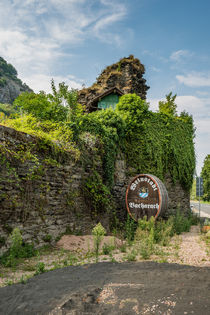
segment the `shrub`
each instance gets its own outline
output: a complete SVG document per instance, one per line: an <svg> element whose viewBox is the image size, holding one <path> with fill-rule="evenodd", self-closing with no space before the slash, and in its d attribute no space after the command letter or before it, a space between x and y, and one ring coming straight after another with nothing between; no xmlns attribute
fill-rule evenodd
<svg viewBox="0 0 210 315"><path fill-rule="evenodd" d="M183 232L189 232L191 226L191 222L190 218L184 216L180 211L180 209L178 209L174 217L173 225L174 233L177 234L181 234Z"/></svg>
<svg viewBox="0 0 210 315"><path fill-rule="evenodd" d="M127 261L135 261L136 259L137 252L134 250L133 250L127 254L125 258Z"/></svg>
<svg viewBox="0 0 210 315"><path fill-rule="evenodd" d="M10 236L11 244L9 250L0 257L0 263L7 267L12 267L16 265L17 263L17 259L22 258L29 258L34 256L37 254L37 250L34 249L34 245L32 244L25 243L23 242L21 233L19 229L15 228L12 232Z"/></svg>
<svg viewBox="0 0 210 315"><path fill-rule="evenodd" d="M154 248L155 238L155 221L154 217L151 217L148 221L146 215L143 219L138 221L138 226L135 235L135 241L139 249L140 254L142 258L147 259L151 256L152 253Z"/></svg>
<svg viewBox="0 0 210 315"><path fill-rule="evenodd" d="M109 255L115 248L115 246L114 245L105 243L102 248L102 251L104 255Z"/></svg>
<svg viewBox="0 0 210 315"><path fill-rule="evenodd" d="M130 243L131 245L131 243L134 239L134 237L137 225L135 221L131 218L129 214L128 213L127 218L125 225L125 237L129 245Z"/></svg>
<svg viewBox="0 0 210 315"><path fill-rule="evenodd" d="M156 222L155 229L155 242L160 244L161 245L166 246L169 244L170 240L170 239L173 235L174 234L173 223L174 222L173 217L170 217L167 221L163 220L162 219Z"/></svg>

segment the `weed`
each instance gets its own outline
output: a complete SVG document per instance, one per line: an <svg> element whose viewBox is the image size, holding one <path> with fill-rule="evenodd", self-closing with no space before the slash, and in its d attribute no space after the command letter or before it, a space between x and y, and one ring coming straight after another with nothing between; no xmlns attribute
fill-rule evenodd
<svg viewBox="0 0 210 315"><path fill-rule="evenodd" d="M31 275L24 275L26 276L22 275L19 281L20 283L25 284L26 284L26 283L28 280L29 279L33 276Z"/></svg>
<svg viewBox="0 0 210 315"><path fill-rule="evenodd" d="M133 250L126 255L125 258L127 261L136 261L137 252L133 249Z"/></svg>
<svg viewBox="0 0 210 315"><path fill-rule="evenodd" d="M11 245L9 250L0 257L0 263L6 267L14 267L16 266L18 262L18 258L28 258L36 255L37 251L34 249L34 245L32 244L23 243L22 238L21 231L17 228L15 228L12 232L10 236Z"/></svg>
<svg viewBox="0 0 210 315"><path fill-rule="evenodd" d="M35 275L37 275L43 273L46 271L45 268L45 263L43 262L38 262L37 266L36 264L36 268Z"/></svg>
<svg viewBox="0 0 210 315"><path fill-rule="evenodd" d="M167 258L163 258L157 261L160 263L167 263L168 262Z"/></svg>
<svg viewBox="0 0 210 315"><path fill-rule="evenodd" d="M110 253L109 257L111 262L118 262L116 260L111 253Z"/></svg>
<svg viewBox="0 0 210 315"><path fill-rule="evenodd" d="M68 265L72 265L78 262L78 258L74 255L73 254L69 254L68 257Z"/></svg>
<svg viewBox="0 0 210 315"><path fill-rule="evenodd" d="M136 225L137 226L135 221L129 216L131 215L128 215L127 218L127 220L125 224L125 238L126 238L129 245L131 244L134 238L135 233L136 229Z"/></svg>
<svg viewBox="0 0 210 315"><path fill-rule="evenodd" d="M102 225L100 224L102 223L98 223L93 229L92 232L94 241L95 257L96 262L98 262L99 248L102 240L106 232Z"/></svg>
<svg viewBox="0 0 210 315"><path fill-rule="evenodd" d="M120 248L121 253L126 253L126 243L124 243L120 246L119 250Z"/></svg>
<svg viewBox="0 0 210 315"><path fill-rule="evenodd" d="M105 243L102 248L102 251L103 255L109 255L115 248L115 246L110 244Z"/></svg>
<svg viewBox="0 0 210 315"><path fill-rule="evenodd" d="M183 214L181 214L180 209L178 209L174 217L173 224L174 233L179 235L180 234L183 232L189 232L191 225L191 220L188 218L183 216Z"/></svg>
<svg viewBox="0 0 210 315"><path fill-rule="evenodd" d="M43 237L43 241L50 243L52 240L52 235L48 234Z"/></svg>

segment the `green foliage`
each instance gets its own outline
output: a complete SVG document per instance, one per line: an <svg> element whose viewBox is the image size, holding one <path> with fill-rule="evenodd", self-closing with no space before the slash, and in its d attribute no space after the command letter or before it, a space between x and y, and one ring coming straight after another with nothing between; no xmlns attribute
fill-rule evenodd
<svg viewBox="0 0 210 315"><path fill-rule="evenodd" d="M68 86L64 83L60 83L58 90L56 88L53 79L51 82L52 93L47 94L41 90L39 93L27 92L22 93L15 99L14 104L19 112L20 114L24 113L32 115L40 120L48 120L58 122L74 121L78 117L83 113L84 109L82 106L77 103L77 91L74 89L68 90Z"/></svg>
<svg viewBox="0 0 210 315"><path fill-rule="evenodd" d="M169 245L170 240L171 238L174 234L174 221L173 217L171 217L167 220L159 220L156 222L154 240L155 238L155 242L161 244L159 245L165 246Z"/></svg>
<svg viewBox="0 0 210 315"><path fill-rule="evenodd" d="M150 220L147 221L146 215L143 219L138 221L138 226L135 235L135 241L138 245L140 254L143 259L148 259L152 253L154 248L155 238L155 221L154 217L151 217Z"/></svg>
<svg viewBox="0 0 210 315"><path fill-rule="evenodd" d="M36 268L35 275L38 275L45 272L46 271L45 268L45 263L43 262L39 262L38 264L37 262Z"/></svg>
<svg viewBox="0 0 210 315"><path fill-rule="evenodd" d="M106 232L106 231L102 225L100 224L102 223L99 223L93 228L92 233L94 241L94 245L95 253L96 262L98 262L99 250L99 249L101 242L103 239Z"/></svg>
<svg viewBox="0 0 210 315"><path fill-rule="evenodd" d="M15 77L17 76L17 72L15 68L10 64L5 61L1 56L0 58L0 77L4 75L7 76L11 77Z"/></svg>
<svg viewBox="0 0 210 315"><path fill-rule="evenodd" d="M128 261L136 261L137 251L136 253L135 249L134 249L128 253L125 257L125 260Z"/></svg>
<svg viewBox="0 0 210 315"><path fill-rule="evenodd" d="M210 154L208 154L205 158L203 167L202 168L201 176L203 179L203 192L204 190L203 199L205 201L210 201Z"/></svg>
<svg viewBox="0 0 210 315"><path fill-rule="evenodd" d="M9 250L0 257L0 264L1 264L7 267L13 267L16 265L19 258L29 258L34 256L38 253L37 252L34 248L33 244L28 244L23 242L21 233L19 229L15 228L12 232L10 236L11 245Z"/></svg>
<svg viewBox="0 0 210 315"><path fill-rule="evenodd" d="M111 194L109 188L105 185L103 183L101 176L95 171L93 171L93 174L86 179L84 186L84 192L86 197L90 204L90 206L92 210L95 214L107 212L109 210L111 210Z"/></svg>
<svg viewBox="0 0 210 315"><path fill-rule="evenodd" d="M151 255L155 252L155 248L156 244L163 246L169 245L171 237L175 234L179 234L183 232L189 232L191 225L197 223L192 215L186 217L181 214L178 209L175 216L171 216L168 220L163 220L163 219L155 221L154 217L152 217L148 221L146 216L142 219L138 221L138 226L135 233L135 242L142 258L149 259Z"/></svg>
<svg viewBox="0 0 210 315"><path fill-rule="evenodd" d="M52 240L52 235L48 234L44 236L43 239L45 242L49 242L49 244Z"/></svg>
<svg viewBox="0 0 210 315"><path fill-rule="evenodd" d="M115 246L114 245L105 243L102 248L102 251L103 255L109 255L115 248Z"/></svg>
<svg viewBox="0 0 210 315"><path fill-rule="evenodd" d="M131 243L134 239L134 237L137 226L136 222L131 218L129 214L127 215L127 219L125 223L125 237L129 245L130 243L131 245Z"/></svg>
<svg viewBox="0 0 210 315"><path fill-rule="evenodd" d="M79 105L77 101L78 96L77 94L77 90L72 88L71 90L68 90L68 86L63 82L59 84L58 90L56 89L53 78L51 82L52 94L48 94L49 99L53 105L57 108L65 108L66 111L65 116L65 120L70 121L72 122L82 114L84 110L83 106Z"/></svg>
<svg viewBox="0 0 210 315"><path fill-rule="evenodd" d="M141 119L147 117L148 111L148 104L138 96L135 94L126 94L120 98L119 103L118 103L116 108L117 112L123 120L125 124L126 136L128 137L132 137L133 133L133 132L140 131L139 128L142 129L141 123Z"/></svg>
<svg viewBox="0 0 210 315"><path fill-rule="evenodd" d="M6 116L8 117L13 114L13 116L16 112L16 111L13 105L7 104L1 104L0 102L0 114L3 113L5 117Z"/></svg>
<svg viewBox="0 0 210 315"><path fill-rule="evenodd" d="M188 218L184 217L181 213L179 209L176 212L176 213L173 219L174 219L173 222L173 227L174 233L179 235L180 234L183 232L188 232L190 229L190 220L189 222Z"/></svg>
<svg viewBox="0 0 210 315"><path fill-rule="evenodd" d="M24 112L22 113L30 114L37 118L41 120L60 121L65 121L67 116L68 109L60 104L58 104L54 102L50 102L48 95L47 95L42 91L37 94L32 92L26 92L22 93L16 98L14 102L14 106L16 106L20 113Z"/></svg>
<svg viewBox="0 0 210 315"><path fill-rule="evenodd" d="M166 101L160 101L159 104L159 112L170 116L176 116L177 114L177 110L176 112L177 106L175 103L176 95L172 96L172 92L171 92L167 95L166 96Z"/></svg>
<svg viewBox="0 0 210 315"><path fill-rule="evenodd" d="M185 188L190 189L192 183L195 166L194 137L194 130L192 117L185 113L183 113L180 117L175 117L160 113L154 113L148 110L148 105L137 96L134 94L128 94L121 97L117 107L117 112L124 121L126 126L125 151L128 165L133 167L140 173L150 173L154 174L164 180L164 175L168 172L171 174L173 181L179 180Z"/></svg>
<svg viewBox="0 0 210 315"><path fill-rule="evenodd" d="M103 145L104 153L103 151L103 156L104 180L107 185L111 187L113 183L114 177L114 165L118 151L123 146L123 142L125 125L121 117L112 109L108 108L109 109L94 112L87 115L81 116L77 124L73 125L74 133L77 137L84 132L89 132L101 138Z"/></svg>
<svg viewBox="0 0 210 315"><path fill-rule="evenodd" d="M6 126L11 127L17 130L39 137L42 141L43 145L45 143L53 146L58 150L74 151L73 142L73 134L71 129L63 123L59 123L48 121L40 121L32 115L25 115L14 119L8 118L1 123ZM57 142L59 142L59 146L54 145Z"/></svg>

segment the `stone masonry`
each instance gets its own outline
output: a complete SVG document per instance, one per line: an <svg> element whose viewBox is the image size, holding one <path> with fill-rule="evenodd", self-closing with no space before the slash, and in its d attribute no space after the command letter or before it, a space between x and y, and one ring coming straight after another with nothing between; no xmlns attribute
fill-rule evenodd
<svg viewBox="0 0 210 315"><path fill-rule="evenodd" d="M144 66L138 59L131 55L127 58L123 58L118 62L108 67L104 70L102 72L95 83L91 87L80 90L78 99L79 103L86 106L88 112L91 110L91 101L101 94L110 89L114 87L118 88L125 94L131 93L135 93L143 99L146 100L146 93L149 88L146 84L146 81L143 77L145 70Z"/></svg>

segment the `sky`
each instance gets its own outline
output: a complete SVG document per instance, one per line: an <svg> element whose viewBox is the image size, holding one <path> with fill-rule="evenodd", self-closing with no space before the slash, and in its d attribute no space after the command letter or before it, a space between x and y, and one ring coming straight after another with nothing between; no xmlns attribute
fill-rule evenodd
<svg viewBox="0 0 210 315"><path fill-rule="evenodd" d="M158 111L158 101L164 100L166 95L170 92L177 95L176 101L178 113L184 110L193 116L196 129L195 143L197 164L196 169L199 176L206 155L210 153L210 0L204 0L63 0L0 0L0 56L14 65L18 72L18 77L36 92L42 90L50 92L50 81L53 77L57 84L64 81L70 87L79 89L83 86L90 86L105 67L116 62L121 58L132 54L144 64L146 70L144 76L150 88L147 94L147 100L150 104L151 110Z"/></svg>

